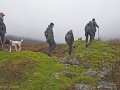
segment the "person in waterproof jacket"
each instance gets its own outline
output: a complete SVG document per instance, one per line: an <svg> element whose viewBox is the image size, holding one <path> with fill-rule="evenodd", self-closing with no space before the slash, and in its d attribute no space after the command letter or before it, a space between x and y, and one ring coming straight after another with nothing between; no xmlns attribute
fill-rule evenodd
<svg viewBox="0 0 120 90"><path fill-rule="evenodd" d="M5 13L0 13L0 51L2 51L2 46L4 43L4 39L6 31L6 26L3 21L5 19L3 19L5 15L3 14Z"/></svg>
<svg viewBox="0 0 120 90"><path fill-rule="evenodd" d="M71 30L66 34L65 38L65 42L66 41L69 47L68 50L68 55L72 56L71 55L72 51L72 45L74 41L74 36L72 30Z"/></svg>
<svg viewBox="0 0 120 90"><path fill-rule="evenodd" d="M90 40L89 44L91 44L92 40L93 32L92 33L93 28L91 20L85 27L85 31L86 41L86 47L88 47L88 36L90 36Z"/></svg>
<svg viewBox="0 0 120 90"><path fill-rule="evenodd" d="M52 50L56 48L56 43L55 43L53 31L54 23L50 23L50 24L47 29L47 34L46 38L49 45L49 50L48 48L47 54L50 56L52 56L51 53Z"/></svg>
<svg viewBox="0 0 120 90"><path fill-rule="evenodd" d="M92 29L93 33L93 39L94 41L96 31L96 27L98 27L99 29L99 27L95 21L94 17L92 20L93 30Z"/></svg>

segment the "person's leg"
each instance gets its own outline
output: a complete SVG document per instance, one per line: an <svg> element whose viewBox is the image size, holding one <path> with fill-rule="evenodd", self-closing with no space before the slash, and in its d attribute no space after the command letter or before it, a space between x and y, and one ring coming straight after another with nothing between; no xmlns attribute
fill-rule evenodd
<svg viewBox="0 0 120 90"><path fill-rule="evenodd" d="M88 32L86 35L86 47L88 47Z"/></svg>
<svg viewBox="0 0 120 90"><path fill-rule="evenodd" d="M90 43L89 44L93 43L92 42L92 34L90 34Z"/></svg>
<svg viewBox="0 0 120 90"><path fill-rule="evenodd" d="M95 37L95 32L93 32L93 41Z"/></svg>
<svg viewBox="0 0 120 90"><path fill-rule="evenodd" d="M50 57L51 56L50 49L52 47L51 42L48 41L49 47L47 51L47 53Z"/></svg>
<svg viewBox="0 0 120 90"><path fill-rule="evenodd" d="M3 45L4 43L4 38L5 34L1 34L1 41Z"/></svg>
<svg viewBox="0 0 120 90"><path fill-rule="evenodd" d="M0 51L2 51L2 45L1 34L0 35Z"/></svg>
<svg viewBox="0 0 120 90"><path fill-rule="evenodd" d="M56 47L56 45L55 41L49 43L50 46L48 51L48 55L51 56L52 49L53 51Z"/></svg>
<svg viewBox="0 0 120 90"><path fill-rule="evenodd" d="M56 48L56 44L54 40L52 43L51 41L51 48L49 50L51 53L53 49L54 50Z"/></svg>
<svg viewBox="0 0 120 90"><path fill-rule="evenodd" d="M70 55L71 57L72 49L72 44L68 44L69 48L68 49L68 55Z"/></svg>

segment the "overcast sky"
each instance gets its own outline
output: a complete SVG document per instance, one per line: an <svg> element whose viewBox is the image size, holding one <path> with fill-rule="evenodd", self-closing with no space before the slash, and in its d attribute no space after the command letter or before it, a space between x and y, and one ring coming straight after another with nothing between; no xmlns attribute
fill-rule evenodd
<svg viewBox="0 0 120 90"><path fill-rule="evenodd" d="M120 38L120 0L0 0L0 12L2 12L6 15L4 19L6 19L4 21L7 27L7 35L15 35L28 37L45 41L44 32L50 22L53 22L55 25L54 30L53 28L55 39L55 41L58 43L63 43L65 42L64 38L66 33L71 29L72 29L74 34L75 40L79 38L79 37L83 37L83 39L85 39L84 28L86 24L94 18L96 19L96 21L100 28L99 31L100 31L100 35L102 38L106 38L107 37L108 39L113 38Z"/></svg>

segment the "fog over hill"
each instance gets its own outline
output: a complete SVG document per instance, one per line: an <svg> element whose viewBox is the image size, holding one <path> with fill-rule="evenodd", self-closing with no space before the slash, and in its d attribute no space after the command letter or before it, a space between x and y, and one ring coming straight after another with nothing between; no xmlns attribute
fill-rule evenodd
<svg viewBox="0 0 120 90"><path fill-rule="evenodd" d="M46 42L38 39L37 39L26 37L19 36L11 35L6 35L6 37L4 38L13 40L17 41L15 40L20 41L22 38L24 42L39 43L44 43Z"/></svg>

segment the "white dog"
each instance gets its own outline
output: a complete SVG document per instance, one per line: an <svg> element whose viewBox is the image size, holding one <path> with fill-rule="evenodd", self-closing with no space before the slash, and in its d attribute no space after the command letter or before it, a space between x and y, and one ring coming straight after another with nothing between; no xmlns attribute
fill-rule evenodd
<svg viewBox="0 0 120 90"><path fill-rule="evenodd" d="M9 52L11 52L11 47L14 46L16 51L18 51L17 47L18 47L20 52L21 49L21 45L23 41L23 39L20 40L22 41L13 41L9 39L6 39L4 44L9 44L10 49Z"/></svg>

